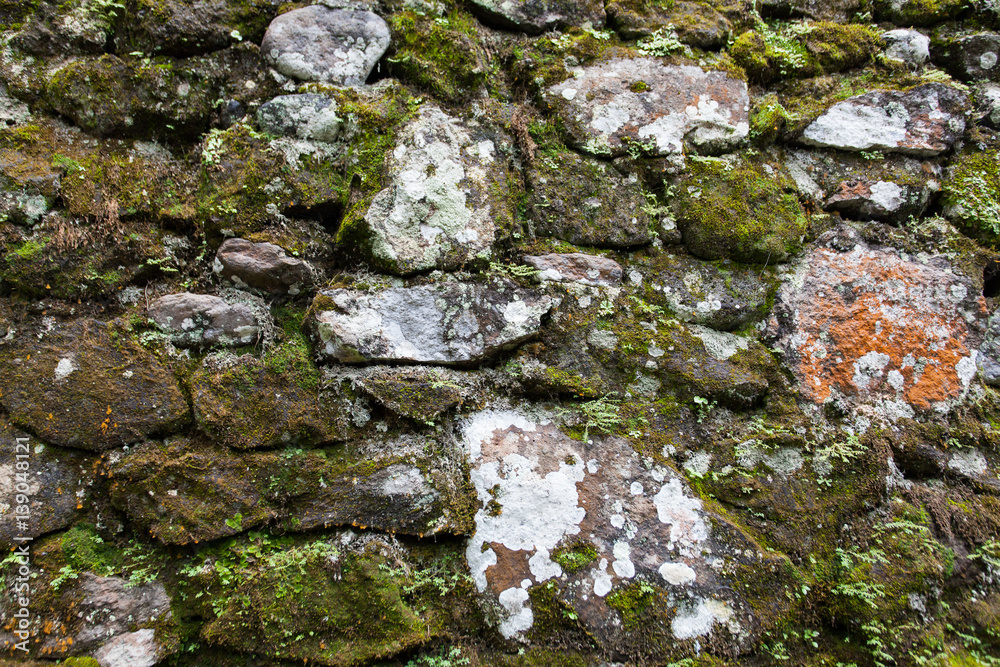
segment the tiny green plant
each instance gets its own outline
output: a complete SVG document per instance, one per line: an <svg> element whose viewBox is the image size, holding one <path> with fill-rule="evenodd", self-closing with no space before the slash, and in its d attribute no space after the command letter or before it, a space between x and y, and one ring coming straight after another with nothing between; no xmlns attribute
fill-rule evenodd
<svg viewBox="0 0 1000 667"><path fill-rule="evenodd" d="M717 406L717 401L711 401L707 398L699 396L694 396L693 401L696 407L697 422L702 423L710 416L712 412Z"/></svg>
<svg viewBox="0 0 1000 667"><path fill-rule="evenodd" d="M597 429L608 433L621 425L623 421L619 413L620 399L614 398L618 392L612 392L594 400L580 404L579 410L584 420L584 429L583 440L588 441L590 429Z"/></svg>

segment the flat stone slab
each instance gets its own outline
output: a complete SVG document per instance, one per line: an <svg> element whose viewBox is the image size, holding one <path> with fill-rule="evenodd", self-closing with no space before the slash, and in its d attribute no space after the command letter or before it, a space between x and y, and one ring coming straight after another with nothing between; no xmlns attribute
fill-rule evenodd
<svg viewBox="0 0 1000 667"><path fill-rule="evenodd" d="M971 280L957 272L943 255L915 261L896 250L865 245L856 232L843 229L824 234L816 248L804 255L779 291L767 332L798 379L803 396L817 403L840 399L865 403L882 403L893 415L911 416L917 411L943 411L966 394L977 372L977 349L982 335L974 322L985 317L985 302Z"/></svg>
<svg viewBox="0 0 1000 667"><path fill-rule="evenodd" d="M139 442L151 436L169 434L183 428L190 418L190 410L172 372L142 347L125 335L112 336L107 323L87 319L59 326L39 340L31 338L0 351L0 401L14 423L36 435L46 443L95 451L110 449Z"/></svg>
<svg viewBox="0 0 1000 667"><path fill-rule="evenodd" d="M588 443L571 439L552 424L515 411L486 409L470 416L463 424L461 443L470 461L470 478L478 497L474 533L467 542L466 557L475 588L499 610L498 631L509 639L529 631L536 622L531 590L542 584L578 615L580 624L607 650L622 649L630 641L612 601L640 581L672 601L656 631L663 641L724 638L733 655L748 650L759 623L731 578L738 572L770 567L777 558L760 553L739 530L708 509L674 469L664 466L645 467L625 440L614 437ZM728 565L725 572L711 564L721 557Z"/></svg>
<svg viewBox="0 0 1000 667"><path fill-rule="evenodd" d="M540 271L538 278L543 281L564 282L574 282L587 285L604 286L613 286L621 283L623 274L621 266L613 260L583 253L553 254L537 256L524 256L524 262Z"/></svg>
<svg viewBox="0 0 1000 667"><path fill-rule="evenodd" d="M595 28L603 27L605 23L604 3L599 0L471 0L472 10L486 22L505 29L517 30L531 34L538 34L558 27L571 26L578 27L588 23Z"/></svg>
<svg viewBox="0 0 1000 667"><path fill-rule="evenodd" d="M563 120L576 147L596 155L622 156L628 153L630 146L637 146L645 153L652 155L681 154L687 146L700 153L710 154L730 151L744 141L749 132L749 97L746 83L720 71L706 71L694 66L665 66L656 58L615 59L580 71L576 76L547 89L544 99Z"/></svg>
<svg viewBox="0 0 1000 667"><path fill-rule="evenodd" d="M180 293L158 298L151 303L147 314L161 329L170 334L173 344L182 347L233 346L253 343L257 341L260 331L252 310L244 304L231 304L220 297L202 294Z"/></svg>
<svg viewBox="0 0 1000 667"><path fill-rule="evenodd" d="M312 282L312 274L308 264L302 260L287 255L282 247L269 243L255 243L239 238L225 240L218 250L214 267L215 272L240 284L276 293L298 294L302 287Z"/></svg>
<svg viewBox="0 0 1000 667"><path fill-rule="evenodd" d="M798 141L806 145L852 151L883 151L925 156L933 156L949 150L954 142L964 134L966 123L963 115L968 104L967 96L954 88L938 83L931 83L906 91L873 91L835 104L806 128Z"/></svg>
<svg viewBox="0 0 1000 667"><path fill-rule="evenodd" d="M371 12L328 8L318 4L282 14L273 20L263 38L260 50L266 61L284 75L303 81L316 81L344 86L355 86L364 84L375 65L385 52L390 42L390 31L385 21Z"/></svg>
<svg viewBox="0 0 1000 667"><path fill-rule="evenodd" d="M497 229L496 221L512 214L503 210L506 205L495 193L506 192L508 176L494 140L477 121L461 121L428 104L420 109L419 116L402 130L399 143L388 158L388 187L375 195L364 218L371 235L371 251L374 262L384 270L401 275L437 268L454 269L475 258L489 259Z"/></svg>
<svg viewBox="0 0 1000 667"><path fill-rule="evenodd" d="M314 94L297 94L277 97L260 106L257 113L258 126L265 132L279 136L294 137L303 140L311 141L334 142L338 137L343 127L343 120L337 114L338 107L334 99Z"/></svg>
<svg viewBox="0 0 1000 667"><path fill-rule="evenodd" d="M468 364L482 361L531 338L539 332L542 317L557 303L553 298L519 287L508 279L481 283L449 282L406 288L392 288L373 293L347 289L323 290L314 301L311 325L316 343L316 353L328 361L351 363L382 362L417 362L441 364Z"/></svg>

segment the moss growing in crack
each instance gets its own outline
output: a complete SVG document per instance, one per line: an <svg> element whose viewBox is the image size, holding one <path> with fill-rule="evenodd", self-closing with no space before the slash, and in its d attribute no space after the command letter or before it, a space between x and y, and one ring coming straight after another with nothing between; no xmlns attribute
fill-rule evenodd
<svg viewBox="0 0 1000 667"><path fill-rule="evenodd" d="M557 547L552 553L551 558L562 567L564 571L571 574L584 568L598 559L599 554L594 546L588 542L579 541Z"/></svg>

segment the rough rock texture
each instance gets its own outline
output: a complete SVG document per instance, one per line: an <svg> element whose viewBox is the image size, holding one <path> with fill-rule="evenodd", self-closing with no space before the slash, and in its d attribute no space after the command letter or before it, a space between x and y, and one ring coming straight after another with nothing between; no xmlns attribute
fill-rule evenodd
<svg viewBox="0 0 1000 667"><path fill-rule="evenodd" d="M327 97L313 94L283 95L260 105L257 114L257 122L262 131L279 136L290 136L305 140L332 142L336 140L343 127L343 120L337 114L338 107L335 101Z"/></svg>
<svg viewBox="0 0 1000 667"><path fill-rule="evenodd" d="M686 147L702 154L715 154L732 150L745 140L749 131L749 98L745 82L718 71L710 72L691 66L664 66L653 58L618 59L586 68L576 76L545 90L545 101L562 118L576 147L595 155L622 156L632 147L651 155L680 154Z"/></svg>
<svg viewBox="0 0 1000 667"><path fill-rule="evenodd" d="M261 50L268 63L287 76L303 81L316 81L345 86L362 85L390 44L390 33L386 22L372 12L335 9L315 5L291 11L274 19L268 28L261 45Z"/></svg>
<svg viewBox="0 0 1000 667"><path fill-rule="evenodd" d="M607 4L608 22L621 37L628 39L635 39L648 37L659 30L669 30L671 26L682 43L706 49L716 49L724 45L729 37L732 26L729 20L714 7L704 4L682 0L671 4L633 3L616 0Z"/></svg>
<svg viewBox="0 0 1000 667"><path fill-rule="evenodd" d="M171 336L175 345L189 347L234 346L254 343L259 339L260 330L252 309L242 304L231 304L221 297L202 294L181 293L160 297L151 303L148 312L150 319Z"/></svg>
<svg viewBox="0 0 1000 667"><path fill-rule="evenodd" d="M935 62L943 66L954 76L964 81L977 81L986 79L1000 82L1000 33L977 33L979 34L963 35L938 40L933 46L931 54Z"/></svg>
<svg viewBox="0 0 1000 667"><path fill-rule="evenodd" d="M448 115L438 108L429 105L422 108L418 117L402 130L399 143L392 152L387 166L389 186L374 196L364 218L371 236L371 253L376 266L403 275L434 268L454 269L474 259L489 259L502 222L510 216L505 198L497 195L511 186L503 158L498 152L496 141L476 120L463 122Z"/></svg>
<svg viewBox="0 0 1000 667"><path fill-rule="evenodd" d="M786 163L800 193L828 211L835 211L847 218L862 220L876 220L899 223L919 217L939 190L943 175L940 166L931 161L922 161L906 156L891 155L879 160L867 160L862 157L841 153L796 150L789 154Z"/></svg>
<svg viewBox="0 0 1000 667"><path fill-rule="evenodd" d="M537 334L542 318L555 304L552 298L518 287L510 281L499 280L489 283L470 283L450 282L407 288L390 288L373 294L343 289L321 291L313 304L312 326L315 332L317 354L329 360L349 363L403 361L442 364L466 364L478 362L514 347Z"/></svg>
<svg viewBox="0 0 1000 667"><path fill-rule="evenodd" d="M977 87L976 91L982 116L982 122L995 128L1000 126L1000 84L989 83L985 83Z"/></svg>
<svg viewBox="0 0 1000 667"><path fill-rule="evenodd" d="M925 156L933 156L948 150L965 129L964 113L967 105L967 96L953 87L935 83L923 85L906 92L892 91L874 91L837 103L807 127L799 139L801 143L812 146L829 147L851 151L883 151Z"/></svg>
<svg viewBox="0 0 1000 667"><path fill-rule="evenodd" d="M549 30L569 26L581 26L588 24L594 28L602 28L605 22L605 15L603 3L597 0L472 0L471 4L474 11L482 17L484 21L505 29L518 30L531 34L536 34Z"/></svg>
<svg viewBox="0 0 1000 667"><path fill-rule="evenodd" d="M155 630L148 628L134 632L128 632L115 637L103 645L94 654L96 660L100 663L101 667L152 667L161 659L161 648L155 639Z"/></svg>
<svg viewBox="0 0 1000 667"><path fill-rule="evenodd" d="M447 459L443 457L433 472L424 472L429 462L423 457L422 442L396 442L377 447L367 446L357 458L338 451L238 454L208 443L181 438L162 442L147 442L112 468L111 500L159 541L169 544L191 544L236 534L268 523L282 529L301 531L347 525L415 535L463 531L464 527L452 506L461 505L459 484L444 471Z"/></svg>
<svg viewBox="0 0 1000 667"><path fill-rule="evenodd" d="M430 424L442 414L462 404L469 397L461 373L442 369L377 367L370 373L357 379L358 386L367 394L391 411L424 424Z"/></svg>
<svg viewBox="0 0 1000 667"><path fill-rule="evenodd" d="M190 410L171 372L144 348L121 336L115 336L108 324L93 320L80 320L54 329L39 340L22 341L0 352L5 372L0 375L0 401L14 424L26 429L48 443L90 450L105 450L141 441L149 436L176 432L190 420Z"/></svg>
<svg viewBox="0 0 1000 667"><path fill-rule="evenodd" d="M772 280L758 269L726 261L709 264L684 255L665 255L657 260L654 273L648 276L653 289L660 293L671 311L681 320L725 331L738 329L765 314L768 299L773 289L769 284Z"/></svg>
<svg viewBox="0 0 1000 667"><path fill-rule="evenodd" d="M588 285L614 286L621 283L623 274L621 266L613 260L580 253L571 253L567 254L549 254L538 256L524 256L523 261L539 271L537 278L542 281L573 282Z"/></svg>
<svg viewBox="0 0 1000 667"><path fill-rule="evenodd" d="M884 404L886 414L896 417L932 410L943 412L967 393L976 374L977 349L982 333L974 324L984 316L984 304L972 281L954 270L944 257L926 257L918 262L895 250L868 246L848 230L827 233L823 244L803 256L780 292L768 333L785 355L786 363L794 370L803 396L817 403L842 399Z"/></svg>
<svg viewBox="0 0 1000 667"><path fill-rule="evenodd" d="M995 311L990 317L986 325L986 329L977 360L982 380L991 385L1000 385L1000 316Z"/></svg>
<svg viewBox="0 0 1000 667"><path fill-rule="evenodd" d="M882 33L882 38L886 44L885 53L886 57L903 63L911 67L920 67L930 58L930 39L918 30L896 29Z"/></svg>
<svg viewBox="0 0 1000 667"><path fill-rule="evenodd" d="M14 538L20 536L35 538L48 533L68 527L82 510L91 504L91 489L96 477L93 467L94 459L76 451L45 444L11 425L4 419L0 424L0 438L9 445L0 455L0 498L4 499L0 504L0 545L11 550L19 543ZM18 493L27 496L28 503L14 502ZM19 511L21 505L27 505L27 512ZM26 520L26 525L18 525L18 519Z"/></svg>
<svg viewBox="0 0 1000 667"><path fill-rule="evenodd" d="M466 556L476 589L494 599L500 608L499 631L511 638L532 629L535 613L530 592L549 580L557 584L557 597L578 615L583 626L607 651L631 644L633 610L619 605L625 596L643 581L659 615L640 632L681 640L724 638L731 651L741 653L762 626L733 577L741 570L772 571L781 561L750 549L751 540L719 517L712 516L675 471L665 467L645 468L624 441L611 438L592 446L572 440L547 423L533 421L514 411L486 411L474 414L464 423L464 445L472 462L471 478L479 499L475 532L467 543Z"/></svg>
<svg viewBox="0 0 1000 667"><path fill-rule="evenodd" d="M280 293L297 294L312 282L312 273L308 264L300 259L288 257L282 248L270 243L254 243L237 238L227 240L218 248L214 270L223 277L232 279L239 284L271 292Z"/></svg>
<svg viewBox="0 0 1000 667"><path fill-rule="evenodd" d="M655 220L647 211L648 202L636 177L624 177L611 166L596 159L565 151L538 160L528 174L530 214L535 224L536 233L561 239L571 243L604 247L631 247L648 244L655 238Z"/></svg>

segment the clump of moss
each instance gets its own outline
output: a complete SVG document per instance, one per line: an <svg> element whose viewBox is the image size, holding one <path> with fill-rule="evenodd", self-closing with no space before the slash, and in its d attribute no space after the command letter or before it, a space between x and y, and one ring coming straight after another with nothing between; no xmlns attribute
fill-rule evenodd
<svg viewBox="0 0 1000 667"><path fill-rule="evenodd" d="M595 547L591 544L586 542L579 541L566 545L557 547L552 553L552 559L562 567L564 571L571 574L584 568L591 563L598 559L599 555Z"/></svg>
<svg viewBox="0 0 1000 667"><path fill-rule="evenodd" d="M564 80L572 75L568 65L587 65L599 59L616 56L627 57L638 55L634 50L623 48L615 33L582 30L578 28L569 28L557 36L546 36L525 45L514 47L511 71L513 83L526 91L535 92Z"/></svg>
<svg viewBox="0 0 1000 667"><path fill-rule="evenodd" d="M949 175L943 186L945 212L948 217L959 224L963 230L971 236L996 247L1000 238L1000 153L992 150L963 155L954 162Z"/></svg>
<svg viewBox="0 0 1000 667"><path fill-rule="evenodd" d="M970 0L902 0L874 0L872 4L875 16L880 21L890 21L901 26L928 26L954 19L971 12L981 11L985 14L986 2L981 5Z"/></svg>
<svg viewBox="0 0 1000 667"><path fill-rule="evenodd" d="M860 25L845 25L829 22L769 25L761 22L756 29L745 32L737 38L730 50L731 57L747 74L751 81L765 83L781 78L794 77L804 78L859 67L870 61L881 51L882 41L875 27Z"/></svg>
<svg viewBox="0 0 1000 667"><path fill-rule="evenodd" d="M391 16L389 20L396 52L388 60L389 74L405 81L411 81L435 96L450 102L461 102L473 95L486 83L489 61L480 45L477 21L465 12L456 9L446 17L434 18L407 11Z"/></svg>
<svg viewBox="0 0 1000 667"><path fill-rule="evenodd" d="M794 182L778 163L771 164L763 160L747 160L731 161L701 158L691 161L688 174L679 181L673 204L676 218L683 233L685 245L692 254L708 260L728 258L747 263L769 263L785 261L798 250L808 225L805 214L795 192Z"/></svg>

